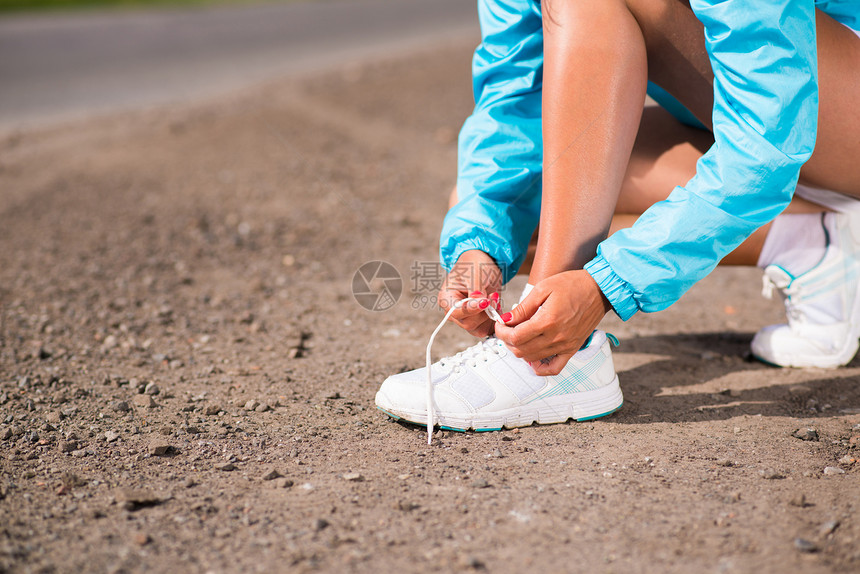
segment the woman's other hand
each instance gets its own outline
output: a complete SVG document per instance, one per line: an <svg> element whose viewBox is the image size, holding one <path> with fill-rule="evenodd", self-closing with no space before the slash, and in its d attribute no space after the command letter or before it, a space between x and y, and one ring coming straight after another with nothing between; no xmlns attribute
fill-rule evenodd
<svg viewBox="0 0 860 574"><path fill-rule="evenodd" d="M506 324L496 323L495 334L516 356L528 361L537 375L557 375L594 330L611 307L594 280L586 271L578 270L557 274L539 282L524 300L510 313L503 315Z"/></svg>
<svg viewBox="0 0 860 574"><path fill-rule="evenodd" d="M447 312L456 302L468 298L478 299L469 302L452 314L451 320L476 337L486 337L493 332L495 324L483 311L490 305L499 310L499 292L502 282L502 274L494 259L482 251L471 250L463 253L446 277L438 296L438 302L441 308Z"/></svg>

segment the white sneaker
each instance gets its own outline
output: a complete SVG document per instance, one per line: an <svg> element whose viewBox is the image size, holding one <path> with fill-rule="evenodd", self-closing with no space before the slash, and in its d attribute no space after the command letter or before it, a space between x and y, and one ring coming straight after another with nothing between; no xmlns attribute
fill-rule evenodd
<svg viewBox="0 0 860 574"><path fill-rule="evenodd" d="M561 423L571 419L582 421L598 418L610 414L622 406L623 398L613 364L607 333L595 331L586 346L571 358L560 374L555 376L537 376L525 361L514 356L499 339L490 337L455 355L441 360L431 366L435 422L443 429L459 431L487 431L541 424ZM425 367L386 378L376 396L376 406L393 418L419 424L427 424L427 376Z"/></svg>
<svg viewBox="0 0 860 574"><path fill-rule="evenodd" d="M784 300L788 324L767 326L758 332L751 343L752 353L759 360L779 366L833 368L848 364L857 352L860 333L860 221L855 216L833 213L833 225L828 227L828 243L823 258L815 267L796 277L778 265L769 265L764 272L764 295L769 298L775 289Z"/></svg>

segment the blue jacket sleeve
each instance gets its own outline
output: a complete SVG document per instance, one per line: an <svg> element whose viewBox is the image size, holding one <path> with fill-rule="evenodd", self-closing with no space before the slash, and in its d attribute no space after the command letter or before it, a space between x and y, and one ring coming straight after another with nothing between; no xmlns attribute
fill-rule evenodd
<svg viewBox="0 0 860 574"><path fill-rule="evenodd" d="M632 228L618 232L599 245L597 255L586 267L621 318L627 320L638 310L652 312L667 308L758 228L776 217L791 200L801 167L810 156L816 139L818 104L817 65L814 6L811 0L772 0L768 2L693 0L690 5L705 28L706 47L714 70L714 146L698 161L695 178L646 211Z"/></svg>
<svg viewBox="0 0 860 574"><path fill-rule="evenodd" d="M542 165L541 102L543 43L540 7L538 0L479 0L478 9L483 39L473 57L473 84L476 106L460 132L458 156L458 204L446 215L440 241L440 256L443 266L449 270L464 251L478 249L493 257L502 270L505 282L514 275L524 259L529 240L539 221Z"/></svg>

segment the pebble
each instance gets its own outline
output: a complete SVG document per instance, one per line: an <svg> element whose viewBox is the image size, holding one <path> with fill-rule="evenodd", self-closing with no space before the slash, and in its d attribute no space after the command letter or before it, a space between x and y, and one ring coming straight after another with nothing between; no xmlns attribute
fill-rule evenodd
<svg viewBox="0 0 860 574"><path fill-rule="evenodd" d="M293 481L289 479L285 478L278 478L274 483L277 488L288 488L293 486Z"/></svg>
<svg viewBox="0 0 860 574"><path fill-rule="evenodd" d="M160 389L157 384L153 382L149 382L144 389L144 394L152 396L160 394Z"/></svg>
<svg viewBox="0 0 860 574"><path fill-rule="evenodd" d="M472 482L472 487L475 488L480 489L487 488L491 486L489 482L485 479L481 478L478 478Z"/></svg>
<svg viewBox="0 0 860 574"><path fill-rule="evenodd" d="M838 467L835 467L829 466L824 468L823 473L826 475L835 475L844 474L845 472L844 470Z"/></svg>
<svg viewBox="0 0 860 574"><path fill-rule="evenodd" d="M352 482L363 482L365 479L365 477L359 473L346 473L342 475L342 479Z"/></svg>
<svg viewBox="0 0 860 574"><path fill-rule="evenodd" d="M725 459L720 459L716 461L716 465L723 467L730 467L734 466L734 464L731 460Z"/></svg>
<svg viewBox="0 0 860 574"><path fill-rule="evenodd" d="M260 413L269 411L271 408L268 404L264 403L260 403L254 410L256 412L260 412Z"/></svg>
<svg viewBox="0 0 860 574"><path fill-rule="evenodd" d="M13 434L12 430L8 427L4 428L4 429L0 430L0 440L7 440L11 438L12 438Z"/></svg>
<svg viewBox="0 0 860 574"><path fill-rule="evenodd" d="M122 488L115 492L115 497L118 502L121 502L126 510L135 510L139 508L158 505L166 500L154 492L146 489Z"/></svg>
<svg viewBox="0 0 860 574"><path fill-rule="evenodd" d="M463 556L459 561L461 567L464 568L476 570L481 570L485 569L485 564L479 559L473 556Z"/></svg>
<svg viewBox="0 0 860 574"><path fill-rule="evenodd" d="M139 546L144 546L152 541L151 537L145 533L136 533L133 539L134 543Z"/></svg>
<svg viewBox="0 0 860 574"><path fill-rule="evenodd" d="M130 411L130 407L127 401L122 400L114 402L111 406L113 410L119 412L126 412Z"/></svg>
<svg viewBox="0 0 860 574"><path fill-rule="evenodd" d="M802 508L806 506L807 502L805 494L801 493L797 494L790 499L789 502L790 505Z"/></svg>
<svg viewBox="0 0 860 574"><path fill-rule="evenodd" d="M855 463L856 461L857 460L849 455L846 455L841 458L837 461L841 464L847 465L851 465Z"/></svg>
<svg viewBox="0 0 860 574"><path fill-rule="evenodd" d="M107 442L113 442L119 439L120 435L115 431L111 430L109 430L104 433L104 437Z"/></svg>
<svg viewBox="0 0 860 574"><path fill-rule="evenodd" d="M771 469L764 469L759 471L760 476L765 479L772 480L780 479L784 479L785 475L778 471Z"/></svg>
<svg viewBox="0 0 860 574"><path fill-rule="evenodd" d="M50 411L46 416L46 422L53 424L58 424L62 421L63 417L61 413L57 411Z"/></svg>
<svg viewBox="0 0 860 574"><path fill-rule="evenodd" d="M265 481L268 481L283 477L277 469L272 469L261 478Z"/></svg>
<svg viewBox="0 0 860 574"><path fill-rule="evenodd" d="M798 429L793 432L792 435L794 437L804 441L819 441L819 434L815 429L811 428L807 428L805 429Z"/></svg>
<svg viewBox="0 0 860 574"><path fill-rule="evenodd" d="M801 552L808 553L813 553L819 550L818 546L814 542L801 538L796 538L794 541L794 545L797 550Z"/></svg>
<svg viewBox="0 0 860 574"><path fill-rule="evenodd" d="M260 404L260 402L254 399L250 399L243 406L244 410L248 411L252 411L256 409Z"/></svg>
<svg viewBox="0 0 860 574"><path fill-rule="evenodd" d="M206 406L204 410L204 414L208 416L216 415L222 410L220 405L215 404L211 404Z"/></svg>
<svg viewBox="0 0 860 574"><path fill-rule="evenodd" d="M198 484L196 480L192 477L187 477L184 482L185 489L186 488L192 488Z"/></svg>
<svg viewBox="0 0 860 574"><path fill-rule="evenodd" d="M397 507L400 511L409 512L419 508L419 504L409 501L399 501Z"/></svg>
<svg viewBox="0 0 860 574"><path fill-rule="evenodd" d="M228 472L232 471L236 469L236 467L234 464L227 462L229 463L218 464L214 466L218 470Z"/></svg>
<svg viewBox="0 0 860 574"><path fill-rule="evenodd" d="M164 456L169 454L173 451L173 447L167 442L161 439L153 439L148 445L148 454L155 456Z"/></svg>
<svg viewBox="0 0 860 574"><path fill-rule="evenodd" d="M146 408L151 408L157 406L152 396L144 394L134 395L133 402L136 406Z"/></svg>
<svg viewBox="0 0 860 574"><path fill-rule="evenodd" d="M838 520L832 520L824 523L819 527L818 532L819 537L825 537L829 535L835 531L839 527L840 523Z"/></svg>
<svg viewBox="0 0 860 574"><path fill-rule="evenodd" d="M72 452L78 449L78 445L77 441L73 440L69 440L65 441L59 441L59 448L60 452L67 453Z"/></svg>

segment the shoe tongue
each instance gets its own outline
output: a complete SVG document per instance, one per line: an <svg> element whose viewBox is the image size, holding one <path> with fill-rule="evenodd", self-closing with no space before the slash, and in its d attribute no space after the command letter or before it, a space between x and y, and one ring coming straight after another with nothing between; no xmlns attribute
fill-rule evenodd
<svg viewBox="0 0 860 574"><path fill-rule="evenodd" d="M777 265L768 265L764 272L765 276L772 282L775 287L782 289L787 287L795 278L788 271Z"/></svg>

